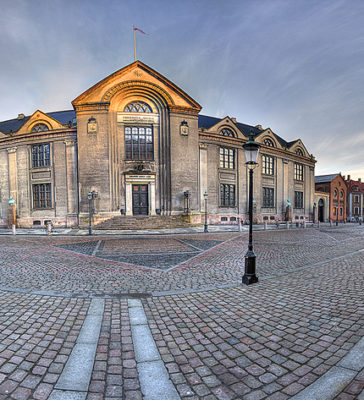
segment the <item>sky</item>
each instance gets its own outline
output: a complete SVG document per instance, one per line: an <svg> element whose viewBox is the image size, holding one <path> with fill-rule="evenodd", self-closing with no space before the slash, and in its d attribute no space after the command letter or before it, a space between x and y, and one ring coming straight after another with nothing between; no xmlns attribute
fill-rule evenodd
<svg viewBox="0 0 364 400"><path fill-rule="evenodd" d="M137 58L171 80L203 106L201 114L219 117L235 117L240 122L268 127L288 141L300 138L306 147L317 159L316 175L340 172L355 179L364 175L364 0L153 0L0 0L0 121L16 118L19 113L29 115L38 109L47 112L72 109L71 101L87 89L110 74L134 61L132 25L142 29L147 35L137 32Z"/></svg>

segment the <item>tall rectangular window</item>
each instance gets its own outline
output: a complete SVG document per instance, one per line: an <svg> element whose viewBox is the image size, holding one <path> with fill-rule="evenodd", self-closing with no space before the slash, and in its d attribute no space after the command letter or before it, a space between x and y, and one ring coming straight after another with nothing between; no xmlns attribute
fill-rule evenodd
<svg viewBox="0 0 364 400"><path fill-rule="evenodd" d="M358 195L354 195L354 202L357 203L359 202L359 196Z"/></svg>
<svg viewBox="0 0 364 400"><path fill-rule="evenodd" d="M354 215L359 215L359 207L354 207Z"/></svg>
<svg viewBox="0 0 364 400"><path fill-rule="evenodd" d="M220 148L220 168L233 169L235 168L235 150L233 149L224 148Z"/></svg>
<svg viewBox="0 0 364 400"><path fill-rule="evenodd" d="M220 205L223 206L235 206L235 185L227 184L220 184Z"/></svg>
<svg viewBox="0 0 364 400"><path fill-rule="evenodd" d="M263 155L262 156L262 173L268 175L274 175L274 158L269 156Z"/></svg>
<svg viewBox="0 0 364 400"><path fill-rule="evenodd" d="M51 194L51 186L50 182L45 184L34 184L33 187L33 208L50 208L52 207Z"/></svg>
<svg viewBox="0 0 364 400"><path fill-rule="evenodd" d="M263 187L263 205L262 207L266 208L270 208L274 207L274 189L272 188L267 188Z"/></svg>
<svg viewBox="0 0 364 400"><path fill-rule="evenodd" d="M125 156L126 160L153 160L154 158L153 136L153 132L152 127L132 126L125 126L124 134L125 144Z"/></svg>
<svg viewBox="0 0 364 400"><path fill-rule="evenodd" d="M50 144L39 144L37 145L33 145L32 148L32 166L33 168L50 166Z"/></svg>
<svg viewBox="0 0 364 400"><path fill-rule="evenodd" d="M302 208L304 207L303 202L303 192L297 191L295 191L295 199L294 208Z"/></svg>
<svg viewBox="0 0 364 400"><path fill-rule="evenodd" d="M304 179L304 175L303 170L304 172L304 166L301 164L295 163L294 166L294 179L298 181L303 181Z"/></svg>

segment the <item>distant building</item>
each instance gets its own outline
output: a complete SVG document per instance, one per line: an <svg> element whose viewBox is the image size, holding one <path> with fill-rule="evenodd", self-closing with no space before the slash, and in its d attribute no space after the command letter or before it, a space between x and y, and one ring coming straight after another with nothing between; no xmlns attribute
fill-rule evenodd
<svg viewBox="0 0 364 400"><path fill-rule="evenodd" d="M362 183L360 178L356 181L351 179L350 175L348 175L346 182L348 189L348 193L347 195L348 199L347 203L348 213L347 211L349 222L354 218L357 220L363 220L364 198L364 183Z"/></svg>
<svg viewBox="0 0 364 400"><path fill-rule="evenodd" d="M0 226L7 225L7 206L11 194L15 200L19 227L43 226L50 219L55 226L73 226L86 223L89 210L88 192L97 191L94 220L96 224L114 217L122 222L123 216L165 216L188 214L191 221L200 223L205 212L204 192L208 193L209 223L236 223L238 217L245 223L248 218L248 185L243 146L251 133L261 146L258 164L254 174L254 219L258 222L284 220L287 201L291 202L293 219L311 220L314 200L314 177L315 159L307 150L300 139L288 143L269 128L243 124L228 116L221 118L200 115L201 106L185 92L159 73L140 61L136 61L105 78L72 101L73 110L46 113L38 110L28 117L20 113L16 119L0 122Z"/></svg>
<svg viewBox="0 0 364 400"><path fill-rule="evenodd" d="M342 178L341 173L336 174L315 176L315 191L324 193L329 194L329 219L333 221L338 221L342 222L346 220L347 214L347 187L343 177ZM324 204L324 199L323 197L320 205L320 199L318 199L318 217L321 222L322 216L326 211L321 208Z"/></svg>

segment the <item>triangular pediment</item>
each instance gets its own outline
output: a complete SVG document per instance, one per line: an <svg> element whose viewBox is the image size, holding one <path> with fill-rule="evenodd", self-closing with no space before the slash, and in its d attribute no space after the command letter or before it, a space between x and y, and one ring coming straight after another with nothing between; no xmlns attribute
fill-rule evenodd
<svg viewBox="0 0 364 400"><path fill-rule="evenodd" d="M306 148L301 140L302 139L297 139L297 140L293 142L289 148L290 151L295 153L299 150L301 150L303 154L304 157L309 157L310 155Z"/></svg>
<svg viewBox="0 0 364 400"><path fill-rule="evenodd" d="M266 128L257 135L256 134L255 140L259 143L265 146L267 146L267 148L272 147L280 149L283 149L282 144L275 133L269 128ZM264 144L270 141L273 145L273 146L266 145Z"/></svg>
<svg viewBox="0 0 364 400"><path fill-rule="evenodd" d="M39 124L43 124L47 126L48 130L63 129L64 127L60 122L39 110L37 110L32 114L16 133L17 134L22 134L31 132L34 127Z"/></svg>
<svg viewBox="0 0 364 400"><path fill-rule="evenodd" d="M90 104L111 103L113 99L118 93L123 91L130 96L134 89L135 93L153 93L163 101L170 109L185 109L197 113L201 110L201 106L193 99L175 84L159 73L140 61L136 61L131 64L119 70L105 78L87 90L75 99L72 103L75 108L85 104Z"/></svg>
<svg viewBox="0 0 364 400"><path fill-rule="evenodd" d="M221 132L225 129L226 129L230 130L233 134L235 138L243 138L243 136L239 129L238 129L236 125L236 120L234 123L234 120L228 116L226 116L218 121L207 129L204 129L204 132L218 134L222 134Z"/></svg>

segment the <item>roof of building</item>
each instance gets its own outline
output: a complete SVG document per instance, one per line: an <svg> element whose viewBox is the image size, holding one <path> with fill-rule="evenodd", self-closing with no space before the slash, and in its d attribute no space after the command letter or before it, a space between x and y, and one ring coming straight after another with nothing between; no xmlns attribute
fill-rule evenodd
<svg viewBox="0 0 364 400"><path fill-rule="evenodd" d="M0 132L7 134L14 132L16 132L28 121L31 116L26 116L22 119L17 118L5 121L0 122ZM66 124L70 121L75 125L76 112L73 110L68 110L64 111L60 111L44 113L58 121L62 124ZM225 118L219 118L203 115L198 115L198 127L207 129L223 120ZM249 125L238 122L234 123L240 131L247 137L249 137L252 131L254 137L264 131L264 129ZM289 147L297 141L288 142L279 136L273 133L274 136L280 144L281 146L290 148Z"/></svg>
<svg viewBox="0 0 364 400"><path fill-rule="evenodd" d="M198 115L198 128L204 128L208 129L212 126L222 121L227 117L222 118L218 118L204 115ZM257 128L257 126L253 126L245 124L238 122L234 123L240 131L248 138L252 132L255 137L266 129ZM273 133L274 137L275 137L282 147L288 147L288 148L292 145L297 142L297 140L290 142L285 141L284 139L277 135L278 134Z"/></svg>
<svg viewBox="0 0 364 400"><path fill-rule="evenodd" d="M1 122L0 123L0 132L7 134L12 132L16 132L29 120L30 116L26 116L21 119L17 118ZM58 121L62 124L66 124L70 121L72 122L76 118L76 114L74 110L68 110L64 111L60 111L44 113Z"/></svg>
<svg viewBox="0 0 364 400"><path fill-rule="evenodd" d="M330 182L334 179L339 175L339 173L335 173L337 174L323 175L315 176L315 183L325 183Z"/></svg>
<svg viewBox="0 0 364 400"><path fill-rule="evenodd" d="M364 192L364 183L362 182L357 181L353 180L350 180L346 181L348 187L348 191L351 192L351 191L356 192ZM358 188L356 189L354 191L354 188Z"/></svg>

